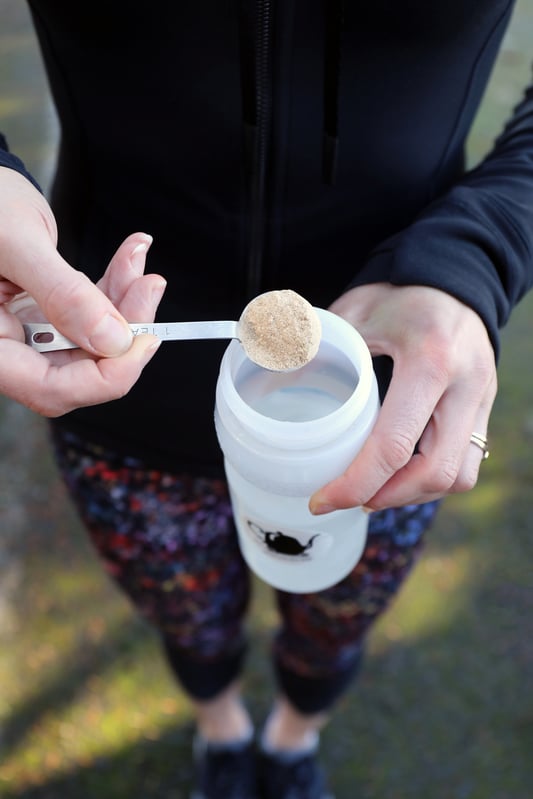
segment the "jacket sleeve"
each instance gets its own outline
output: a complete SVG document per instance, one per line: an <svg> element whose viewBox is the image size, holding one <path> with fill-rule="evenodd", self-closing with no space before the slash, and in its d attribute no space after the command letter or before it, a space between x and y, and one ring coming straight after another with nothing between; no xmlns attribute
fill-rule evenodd
<svg viewBox="0 0 533 799"><path fill-rule="evenodd" d="M10 168L18 172L28 179L40 191L42 191L40 187L36 181L28 171L21 159L9 152L9 149L4 135L0 131L0 166Z"/></svg>
<svg viewBox="0 0 533 799"><path fill-rule="evenodd" d="M533 284L533 86L530 86L486 158L475 168L468 172L442 196L427 206L411 225L386 241L375 250L351 286L386 280L396 285L426 285L446 291L477 311L484 321L497 354L499 343L498 331L507 321L513 307Z"/></svg>

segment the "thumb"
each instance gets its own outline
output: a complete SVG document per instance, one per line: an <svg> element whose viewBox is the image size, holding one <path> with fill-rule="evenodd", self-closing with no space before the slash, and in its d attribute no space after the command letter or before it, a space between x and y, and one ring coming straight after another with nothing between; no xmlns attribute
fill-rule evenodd
<svg viewBox="0 0 533 799"><path fill-rule="evenodd" d="M2 213L0 229L0 275L30 295L37 303L48 320L85 350L96 356L116 356L128 350L132 341L132 335L124 319L108 298L84 275L71 267L57 252L55 219L46 200L28 180L13 170L0 167L1 178L0 187Z"/></svg>
<svg viewBox="0 0 533 799"><path fill-rule="evenodd" d="M47 319L62 333L72 340L87 352L100 357L115 357L127 351L131 345L133 338L131 331L126 321L106 295L81 272L71 267L55 250L45 255L40 267L33 272L31 284L24 286L37 303Z"/></svg>

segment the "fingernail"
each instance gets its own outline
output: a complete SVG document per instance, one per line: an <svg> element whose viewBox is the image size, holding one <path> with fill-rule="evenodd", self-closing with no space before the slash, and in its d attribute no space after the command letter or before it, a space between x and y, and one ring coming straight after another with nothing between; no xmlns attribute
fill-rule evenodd
<svg viewBox="0 0 533 799"><path fill-rule="evenodd" d="M310 512L314 515L320 515L330 513L337 509L330 503L322 501L319 499L314 499L312 498L309 503L309 508Z"/></svg>
<svg viewBox="0 0 533 799"><path fill-rule="evenodd" d="M131 265L135 272L139 275L143 273L145 264L145 257L148 250L152 243L153 238L145 233L146 239L138 243L131 253L130 260Z"/></svg>
<svg viewBox="0 0 533 799"><path fill-rule="evenodd" d="M152 288L151 296L152 304L153 306L157 306L161 300L167 285L167 283L163 278L159 283Z"/></svg>
<svg viewBox="0 0 533 799"><path fill-rule="evenodd" d="M100 321L93 330L92 334L89 338L89 342L95 351L107 357L111 357L119 355L125 352L131 345L133 337L131 330L127 325L108 313Z"/></svg>
<svg viewBox="0 0 533 799"><path fill-rule="evenodd" d="M144 351L143 356L145 365L152 357L159 348L162 342L161 339L156 339L149 344Z"/></svg>

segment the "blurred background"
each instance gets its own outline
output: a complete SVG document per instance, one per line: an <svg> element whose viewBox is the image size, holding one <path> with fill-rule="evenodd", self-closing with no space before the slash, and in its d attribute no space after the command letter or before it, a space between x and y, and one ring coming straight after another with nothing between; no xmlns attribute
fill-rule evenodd
<svg viewBox="0 0 533 799"><path fill-rule="evenodd" d="M483 465L476 490L447 500L420 563L397 602L371 634L367 659L359 681L341 706L334 724L323 734L323 748L338 799L531 799L533 792L533 463L532 295L521 302L503 335L499 394L490 427L491 458ZM49 455L45 421L18 405L0 397L0 796L4 799L127 799L185 799L189 791L191 718L187 704L160 657L156 638L103 574L70 505ZM46 189L49 184L57 136L57 127L25 5L18 0L0 0L0 130ZM473 165L486 152L530 78L533 49L533 0L520 0L470 140L469 157ZM272 686L267 653L276 618L268 589L258 582L251 621L253 649L245 686L251 709L259 724L270 701Z"/></svg>

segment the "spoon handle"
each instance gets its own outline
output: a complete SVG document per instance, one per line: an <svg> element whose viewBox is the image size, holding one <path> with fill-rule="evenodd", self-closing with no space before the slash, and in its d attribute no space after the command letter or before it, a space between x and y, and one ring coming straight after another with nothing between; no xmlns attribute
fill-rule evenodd
<svg viewBox="0 0 533 799"><path fill-rule="evenodd" d="M164 341L179 340L210 339L238 338L238 323L234 321L193 321L189 322L133 323L129 325L134 336L141 334L152 334ZM25 333L25 340L28 345L40 352L45 352L79 348L77 344L64 336L52 325L48 323L29 323L23 325Z"/></svg>

